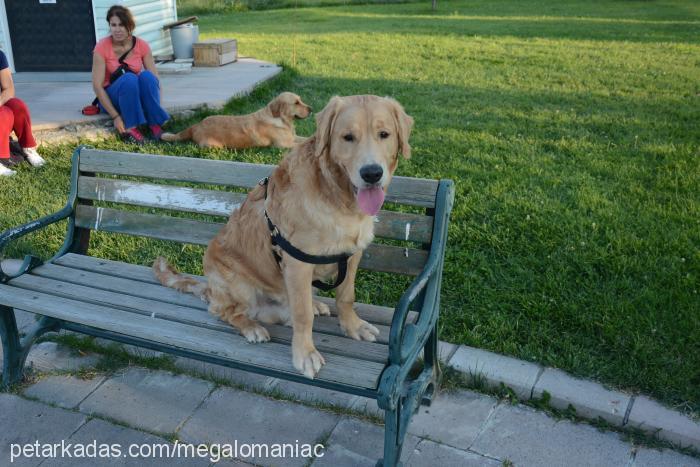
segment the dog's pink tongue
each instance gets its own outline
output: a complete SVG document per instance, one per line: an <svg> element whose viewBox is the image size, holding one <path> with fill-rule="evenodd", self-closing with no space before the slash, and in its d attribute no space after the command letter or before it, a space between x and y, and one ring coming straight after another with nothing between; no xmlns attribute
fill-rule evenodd
<svg viewBox="0 0 700 467"><path fill-rule="evenodd" d="M358 191L357 200L358 205L363 212L372 216L376 215L380 209L384 201L385 194L382 188L378 186L373 186L375 187L361 189Z"/></svg>

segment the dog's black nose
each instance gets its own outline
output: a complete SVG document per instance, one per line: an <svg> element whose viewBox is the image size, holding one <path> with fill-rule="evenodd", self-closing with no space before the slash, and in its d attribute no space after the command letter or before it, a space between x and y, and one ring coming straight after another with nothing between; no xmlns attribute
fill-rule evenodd
<svg viewBox="0 0 700 467"><path fill-rule="evenodd" d="M372 164L363 166L360 170L361 177L365 182L374 184L380 180L383 174L383 170L381 166L377 164Z"/></svg>

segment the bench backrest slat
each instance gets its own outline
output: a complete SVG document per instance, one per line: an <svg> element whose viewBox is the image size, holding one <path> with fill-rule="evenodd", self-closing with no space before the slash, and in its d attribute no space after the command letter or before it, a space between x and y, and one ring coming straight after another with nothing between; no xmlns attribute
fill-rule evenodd
<svg viewBox="0 0 700 467"><path fill-rule="evenodd" d="M80 159L80 172L92 172L181 181L250 188L272 172L275 166L171 156L163 156L82 149ZM437 180L397 177L393 178L386 197L388 202L424 207L434 208L438 184Z"/></svg>
<svg viewBox="0 0 700 467"><path fill-rule="evenodd" d="M245 198L246 194L221 191L137 182L126 180L108 179L82 176L79 180L78 193L79 198L108 202L128 204L138 206L190 212L218 216L228 216ZM429 216L383 210L379 214L374 234L379 237L400 240L406 240L406 224L410 224L409 231L409 240L421 243L430 243L433 218Z"/></svg>
<svg viewBox="0 0 700 467"><path fill-rule="evenodd" d="M76 209L76 226L99 231L103 231L133 235L192 244L206 245L221 228L223 224L129 211L82 205L78 205ZM427 259L428 252L423 250L409 249L388 245L372 244L365 251L359 267L376 271L415 275L419 274Z"/></svg>

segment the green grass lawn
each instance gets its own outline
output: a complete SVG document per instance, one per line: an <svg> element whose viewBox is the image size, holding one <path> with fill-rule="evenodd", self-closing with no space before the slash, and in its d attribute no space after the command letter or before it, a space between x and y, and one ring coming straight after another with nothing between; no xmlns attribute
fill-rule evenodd
<svg viewBox="0 0 700 467"><path fill-rule="evenodd" d="M429 2L236 12L200 16L200 37L237 37L240 54L289 65L292 69L248 98L232 102L225 110L232 113L252 112L281 90L295 91L319 111L332 95L367 93L395 96L415 119L412 159L399 167L399 175L454 179L457 187L442 294L441 337L452 342L474 346L549 365L626 390L640 391L691 413L700 413L700 3L691 1L462 1L438 1L438 12L431 11ZM0 229L58 209L66 197L70 146L47 147L50 163L39 171L25 169L12 180L0 180L0 195L5 201L0 217ZM92 254L148 264L162 249L196 272L201 250L99 235ZM145 151L251 161L276 162L281 151L203 151L188 145L148 146ZM399 284L379 290L386 281L363 277L358 296L363 299L376 295L389 304L399 293ZM34 248L45 253L59 246L62 233L58 228L22 244L16 250ZM299 134L312 133L313 121L298 124ZM111 140L97 146L134 149ZM188 122L174 122L177 130Z"/></svg>

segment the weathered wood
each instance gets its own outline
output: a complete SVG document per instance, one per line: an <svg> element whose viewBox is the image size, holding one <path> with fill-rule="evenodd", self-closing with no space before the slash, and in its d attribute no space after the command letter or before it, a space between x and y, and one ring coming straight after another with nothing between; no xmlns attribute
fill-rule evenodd
<svg viewBox="0 0 700 467"><path fill-rule="evenodd" d="M299 373L292 366L289 346L273 342L261 344L250 344L242 337L236 334L217 331L138 314L110 307L92 304L38 292L29 291L8 285L0 285L0 301L8 306L51 317L172 346L276 371L297 375ZM384 364L354 359L329 353L325 356L326 364L317 375L318 379L356 387L376 389Z"/></svg>
<svg viewBox="0 0 700 467"><path fill-rule="evenodd" d="M222 228L222 224L141 213L130 211L123 211L107 208L79 205L76 209L76 226L98 230L201 245L207 245L213 236ZM392 246L376 244L372 244L364 251L360 266L364 269L410 275L418 275L425 264L428 254L426 250L408 249Z"/></svg>
<svg viewBox="0 0 700 467"><path fill-rule="evenodd" d="M83 149L80 156L80 172L104 173L149 178L175 180L211 184L251 188L261 179L269 175L276 166L171 156L166 156ZM434 208L438 184L436 180L403 177L395 176L390 184L386 198L387 202Z"/></svg>
<svg viewBox="0 0 700 467"><path fill-rule="evenodd" d="M246 197L246 194L163 185L159 185L122 180L88 177L80 177L78 187L78 197L85 199L119 203L164 209L198 213L219 216L229 216L233 209L237 209Z"/></svg>
<svg viewBox="0 0 700 467"><path fill-rule="evenodd" d="M9 282L11 286L99 305L107 305L111 307L133 312L146 316L168 320L229 333L239 333L235 328L203 310L120 293L29 274L26 274ZM320 351L383 363L388 359L388 346L377 343L361 342L334 334L322 333L320 329L315 329L314 339ZM264 324L273 341L291 345L292 330L289 326ZM337 317L335 325L337 327Z"/></svg>
<svg viewBox="0 0 700 467"><path fill-rule="evenodd" d="M53 264L45 264L33 270L31 274L44 278L53 279L66 283L90 287L95 289L119 293L127 300L131 297L143 298L177 306L184 306L192 309L207 310L207 304L192 295L179 292L173 289L156 284L129 279L103 275L92 272L64 267ZM317 317L314 321L314 331L340 336L344 336L336 317ZM387 343L389 330L388 326L378 323L374 324L380 331L379 343Z"/></svg>
<svg viewBox="0 0 700 467"><path fill-rule="evenodd" d="M53 263L63 266L116 277L120 277L153 284L159 284L150 267L137 265L88 256L73 254L67 254L57 259ZM390 325L394 312L394 308L356 302L355 307L358 314L361 318L376 324ZM330 306L331 314L337 315L334 299L325 297L314 297ZM407 322L414 322L417 312L410 312ZM206 280L205 276L198 276L187 273L187 276L202 280Z"/></svg>
<svg viewBox="0 0 700 467"><path fill-rule="evenodd" d="M140 206L228 217L233 209L237 209L246 198L246 194L163 185L120 180L88 177L80 177L77 194L80 198L98 201L121 203ZM422 244L429 243L432 235L432 217L416 214L382 210L377 216L374 233L377 237L401 240L408 240Z"/></svg>

